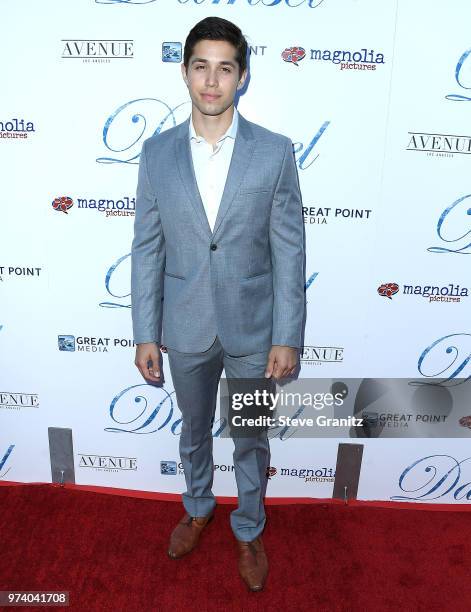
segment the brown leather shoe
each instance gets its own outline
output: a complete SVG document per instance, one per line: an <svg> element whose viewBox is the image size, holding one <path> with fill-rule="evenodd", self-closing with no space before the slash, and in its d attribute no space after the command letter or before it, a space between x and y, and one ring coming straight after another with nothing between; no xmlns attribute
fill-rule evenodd
<svg viewBox="0 0 471 612"><path fill-rule="evenodd" d="M268 559L260 536L250 542L244 542L237 539L239 554L239 561L238 565L240 574L250 591L262 591L268 572Z"/></svg>
<svg viewBox="0 0 471 612"><path fill-rule="evenodd" d="M212 519L214 515L213 513L205 517L191 517L187 512L183 517L172 532L168 552L169 557L173 559L177 559L192 551L198 543L200 535L204 528Z"/></svg>

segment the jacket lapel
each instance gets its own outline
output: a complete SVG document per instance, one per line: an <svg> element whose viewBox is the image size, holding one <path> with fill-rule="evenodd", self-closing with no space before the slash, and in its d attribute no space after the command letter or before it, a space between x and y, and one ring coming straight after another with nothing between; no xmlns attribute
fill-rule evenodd
<svg viewBox="0 0 471 612"><path fill-rule="evenodd" d="M253 154L255 142L249 122L239 113L238 122L238 127L231 160L228 171L227 178L221 200L214 226L213 236L216 234L224 217L227 213L241 184L243 178L251 162Z"/></svg>
<svg viewBox="0 0 471 612"><path fill-rule="evenodd" d="M214 237L218 230L233 201L238 189L252 158L255 142L249 122L239 113L237 134L235 139L233 151L225 185L214 226L214 230L212 233L198 188L192 158L189 137L189 117L180 126L179 134L176 139L176 160L182 181L189 196L190 201L198 218L202 224L204 229L208 235Z"/></svg>
<svg viewBox="0 0 471 612"><path fill-rule="evenodd" d="M206 232L211 236L211 230L207 218L203 203L199 192L193 165L189 137L189 126L190 116L180 126L179 133L175 141L176 164L179 170L181 179L187 192L189 199L200 222L203 226Z"/></svg>

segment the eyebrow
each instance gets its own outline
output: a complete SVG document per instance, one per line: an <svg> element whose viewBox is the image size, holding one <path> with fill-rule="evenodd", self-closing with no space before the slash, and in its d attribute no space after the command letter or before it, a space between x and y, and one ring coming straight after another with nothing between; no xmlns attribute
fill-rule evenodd
<svg viewBox="0 0 471 612"><path fill-rule="evenodd" d="M223 60L223 61L218 62L218 64L223 65L228 65L233 67L236 68L236 66L235 62L227 60ZM197 62L208 63L208 60L203 58L193 58L191 62L191 64L193 64Z"/></svg>

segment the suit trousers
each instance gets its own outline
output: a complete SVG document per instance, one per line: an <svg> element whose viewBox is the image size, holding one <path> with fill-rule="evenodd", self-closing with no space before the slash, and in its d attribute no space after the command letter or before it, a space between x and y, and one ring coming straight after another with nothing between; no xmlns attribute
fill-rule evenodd
<svg viewBox="0 0 471 612"><path fill-rule="evenodd" d="M184 508L192 516L206 516L216 507L216 501L212 488L214 471L212 426L216 408L218 387L223 368L227 378L264 378L269 350L245 356L230 356L223 348L217 335L212 345L207 351L196 353L183 353L168 347L167 351L177 402L182 414L182 426L179 448L187 489L182 496ZM270 451L268 438L266 430L253 437L233 437L234 449L233 453L234 469L238 492L238 508L230 513L230 522L233 533L238 540L251 541L260 535L265 525L266 519L263 501L268 480L267 471L270 461Z"/></svg>

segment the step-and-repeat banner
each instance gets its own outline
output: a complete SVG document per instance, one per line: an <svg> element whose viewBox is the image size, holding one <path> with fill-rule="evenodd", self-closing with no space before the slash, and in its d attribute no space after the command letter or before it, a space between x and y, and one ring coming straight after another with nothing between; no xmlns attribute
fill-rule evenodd
<svg viewBox="0 0 471 612"><path fill-rule="evenodd" d="M184 40L194 23L213 14L237 23L250 44L250 80L237 105L244 117L292 138L302 190L307 254L306 285L307 315L300 378L415 377L417 384L442 376L444 388L471 375L470 281L471 245L471 129L471 7L466 0L386 0L31 0L1 2L2 101L0 106L2 225L0 268L0 478L5 481L51 482L49 428L71 429L76 483L163 492L180 493L185 485L178 454L181 419L165 355L163 388L146 384L134 364L130 295L130 258L139 154L144 140L187 119L192 106L180 70ZM471 419L461 419L462 437L421 436L420 424L452 417L448 403L401 418L392 406L379 412L367 404L361 406L382 423L383 437L298 438L287 430L272 436L269 497L331 497L339 441L365 444L358 498L466 503L471 490L471 446L466 438ZM220 422L214 423L215 494L236 495L231 440L220 436Z"/></svg>

